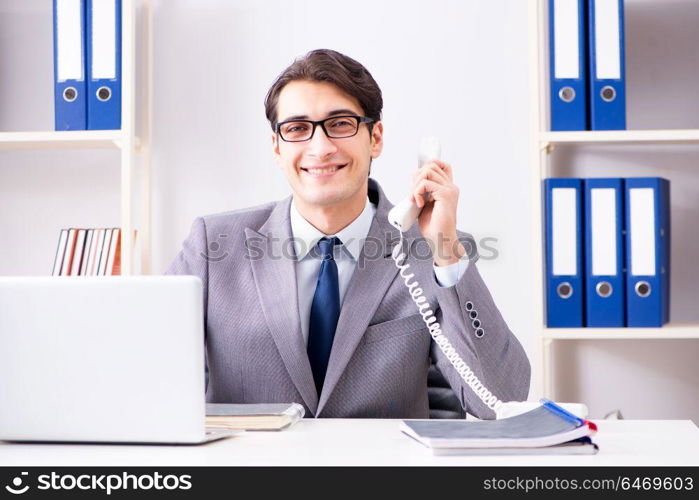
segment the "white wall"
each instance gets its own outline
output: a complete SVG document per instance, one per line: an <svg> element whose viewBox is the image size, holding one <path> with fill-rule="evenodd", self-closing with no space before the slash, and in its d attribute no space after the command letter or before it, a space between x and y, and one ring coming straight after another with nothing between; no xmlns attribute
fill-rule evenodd
<svg viewBox="0 0 699 500"><path fill-rule="evenodd" d="M496 238L497 258L482 258L478 265L508 323L533 358L536 346L531 317L534 303L529 289L531 250L528 138L527 8L524 0L447 0L388 2L357 0L348 4L314 0L155 0L155 90L153 135L153 269L161 273L175 256L195 216L243 207L288 196L286 180L273 163L263 98L275 76L298 56L318 47L334 48L362 62L379 82L385 98L386 149L371 171L394 202L407 192L410 172L416 167L416 144L423 134L442 138L443 158L452 163L460 190L459 227L480 238ZM118 163L115 152L0 152L0 275L47 274L51 264L60 227L118 225ZM699 418L697 395L697 341L638 343L581 342L561 345L558 368L560 399L586 401L596 418L617 407L628 417ZM627 0L630 127L699 127L697 80L696 22L698 15L696 2ZM52 128L51 23L49 0L0 0L0 130L43 130ZM673 169L673 224L688 230L696 219L699 175L691 169L699 153L697 146L667 147L668 155L650 145L623 153L611 148L563 148L555 153L560 175L583 175L592 166L604 174L627 175ZM673 316L699 322L693 307L697 271L677 272L679 265L692 266L698 239L690 230L673 249ZM628 374L643 393L628 390Z"/></svg>
<svg viewBox="0 0 699 500"><path fill-rule="evenodd" d="M529 224L527 152L526 6L524 1L493 2L421 1L392 2L356 1L343 6L325 1L162 1L156 11L155 190L154 240L155 270L166 269L196 215L252 205L288 195L287 181L272 161L269 125L264 117L263 98L276 76L297 57L319 46L339 50L363 63L381 86L384 98L385 149L381 158L373 163L372 173L393 201L402 198L410 187L410 174L416 166L417 143L424 134L441 137L444 158L452 163L461 192L459 226L480 238L496 238L497 259L481 259L479 266L506 318L528 349L533 353L527 311L531 308L526 288L515 285L528 280L528 268L520 264L529 260Z"/></svg>

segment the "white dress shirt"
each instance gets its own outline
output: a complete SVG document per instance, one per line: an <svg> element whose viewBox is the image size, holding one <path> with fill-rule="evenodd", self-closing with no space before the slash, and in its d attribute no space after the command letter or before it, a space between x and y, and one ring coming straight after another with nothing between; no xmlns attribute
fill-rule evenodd
<svg viewBox="0 0 699 500"><path fill-rule="evenodd" d="M312 251L321 238L337 236L343 244L335 246L333 255L338 269L340 304L342 305L345 294L376 212L376 206L367 199L364 209L356 219L334 235L325 235L300 215L292 198L290 209L290 220L294 247L296 258L296 274L300 320L304 341L307 345L311 308L321 264L321 259L318 250ZM451 265L438 267L433 265L436 279L440 286L447 287L455 285L464 274L468 266L468 256L464 255L458 262Z"/></svg>

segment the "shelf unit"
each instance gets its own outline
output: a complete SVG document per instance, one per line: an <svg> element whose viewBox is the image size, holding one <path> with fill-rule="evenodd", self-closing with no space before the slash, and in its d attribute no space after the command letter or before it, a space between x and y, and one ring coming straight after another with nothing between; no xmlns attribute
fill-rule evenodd
<svg viewBox="0 0 699 500"><path fill-rule="evenodd" d="M122 130L106 130L104 131L59 131L37 132L0 132L0 151L15 150L58 149L121 149L124 139ZM140 145L140 140L135 137L136 151Z"/></svg>
<svg viewBox="0 0 699 500"><path fill-rule="evenodd" d="M542 181L551 175L551 153L557 145L592 145L617 144L626 145L699 144L699 129L594 131L549 132L548 16L548 0L529 0L528 10L530 75L530 163L532 167L531 181L533 242L532 291L535 301L532 329L536 336L539 377L535 382L534 389L538 396L555 399L552 380L553 368L553 343L562 340L583 340L588 341L621 340L699 339L699 324L667 324L661 328L546 328L545 323L545 303L543 201Z"/></svg>
<svg viewBox="0 0 699 500"><path fill-rule="evenodd" d="M140 259L140 274L149 274L151 270L151 259L150 166L151 160L150 147L152 106L152 49L153 45L152 30L152 0L122 0L122 94L121 117L122 128L118 130L0 132L0 152L12 150L83 149L117 149L120 153L120 180L121 271L122 275L135 274L136 261ZM137 81L142 91L140 124L141 137L136 136L136 101ZM138 10L143 19L138 34L143 49L138 66L136 53L137 21ZM140 187L140 219L136 225L134 219L135 206L133 194ZM138 256L134 239L134 228L138 231ZM140 160L137 173L137 153Z"/></svg>
<svg viewBox="0 0 699 500"><path fill-rule="evenodd" d="M609 143L624 144L666 144L699 143L699 129L690 129L684 130L679 129L675 130L635 130L568 132L540 132L538 140L544 148L550 145L561 144L605 144Z"/></svg>

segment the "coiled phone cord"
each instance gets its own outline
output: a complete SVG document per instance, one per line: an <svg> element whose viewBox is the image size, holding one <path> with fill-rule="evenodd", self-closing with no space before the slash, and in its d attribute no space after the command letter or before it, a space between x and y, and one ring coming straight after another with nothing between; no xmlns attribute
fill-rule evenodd
<svg viewBox="0 0 699 500"><path fill-rule="evenodd" d="M426 298L423 294L423 289L419 287L419 283L413 279L416 274L407 272L410 265L406 263L408 257L402 252L403 242L403 233L400 231L400 239L392 251L392 255L401 276L428 329L431 336L458 373L466 383L483 402L489 408L496 412L503 403L483 385L471 369L460 356L447 337L443 334L440 326Z"/></svg>

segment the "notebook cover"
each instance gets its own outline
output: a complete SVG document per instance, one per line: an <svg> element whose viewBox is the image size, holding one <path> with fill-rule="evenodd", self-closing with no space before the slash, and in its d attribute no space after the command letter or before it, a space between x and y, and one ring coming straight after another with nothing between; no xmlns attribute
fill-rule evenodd
<svg viewBox="0 0 699 500"><path fill-rule="evenodd" d="M506 447L537 447L553 445L592 435L597 431L594 423L579 418L563 410L564 414L560 413L560 407L553 408L543 405L533 410L513 417L498 420L473 422L460 420L440 421L403 421L400 427L402 431L426 445L432 447L470 448L481 447L499 448Z"/></svg>
<svg viewBox="0 0 699 500"><path fill-rule="evenodd" d="M210 403L206 405L206 416L231 416L235 417L268 416L294 416L298 414L300 419L305 413L304 407L297 403L267 404L226 404Z"/></svg>
<svg viewBox="0 0 699 500"><path fill-rule="evenodd" d="M502 448L432 448L433 455L438 456L457 456L480 455L593 455L598 453L599 447L588 437L583 437L578 439L556 445L541 447L518 448L514 447Z"/></svg>

